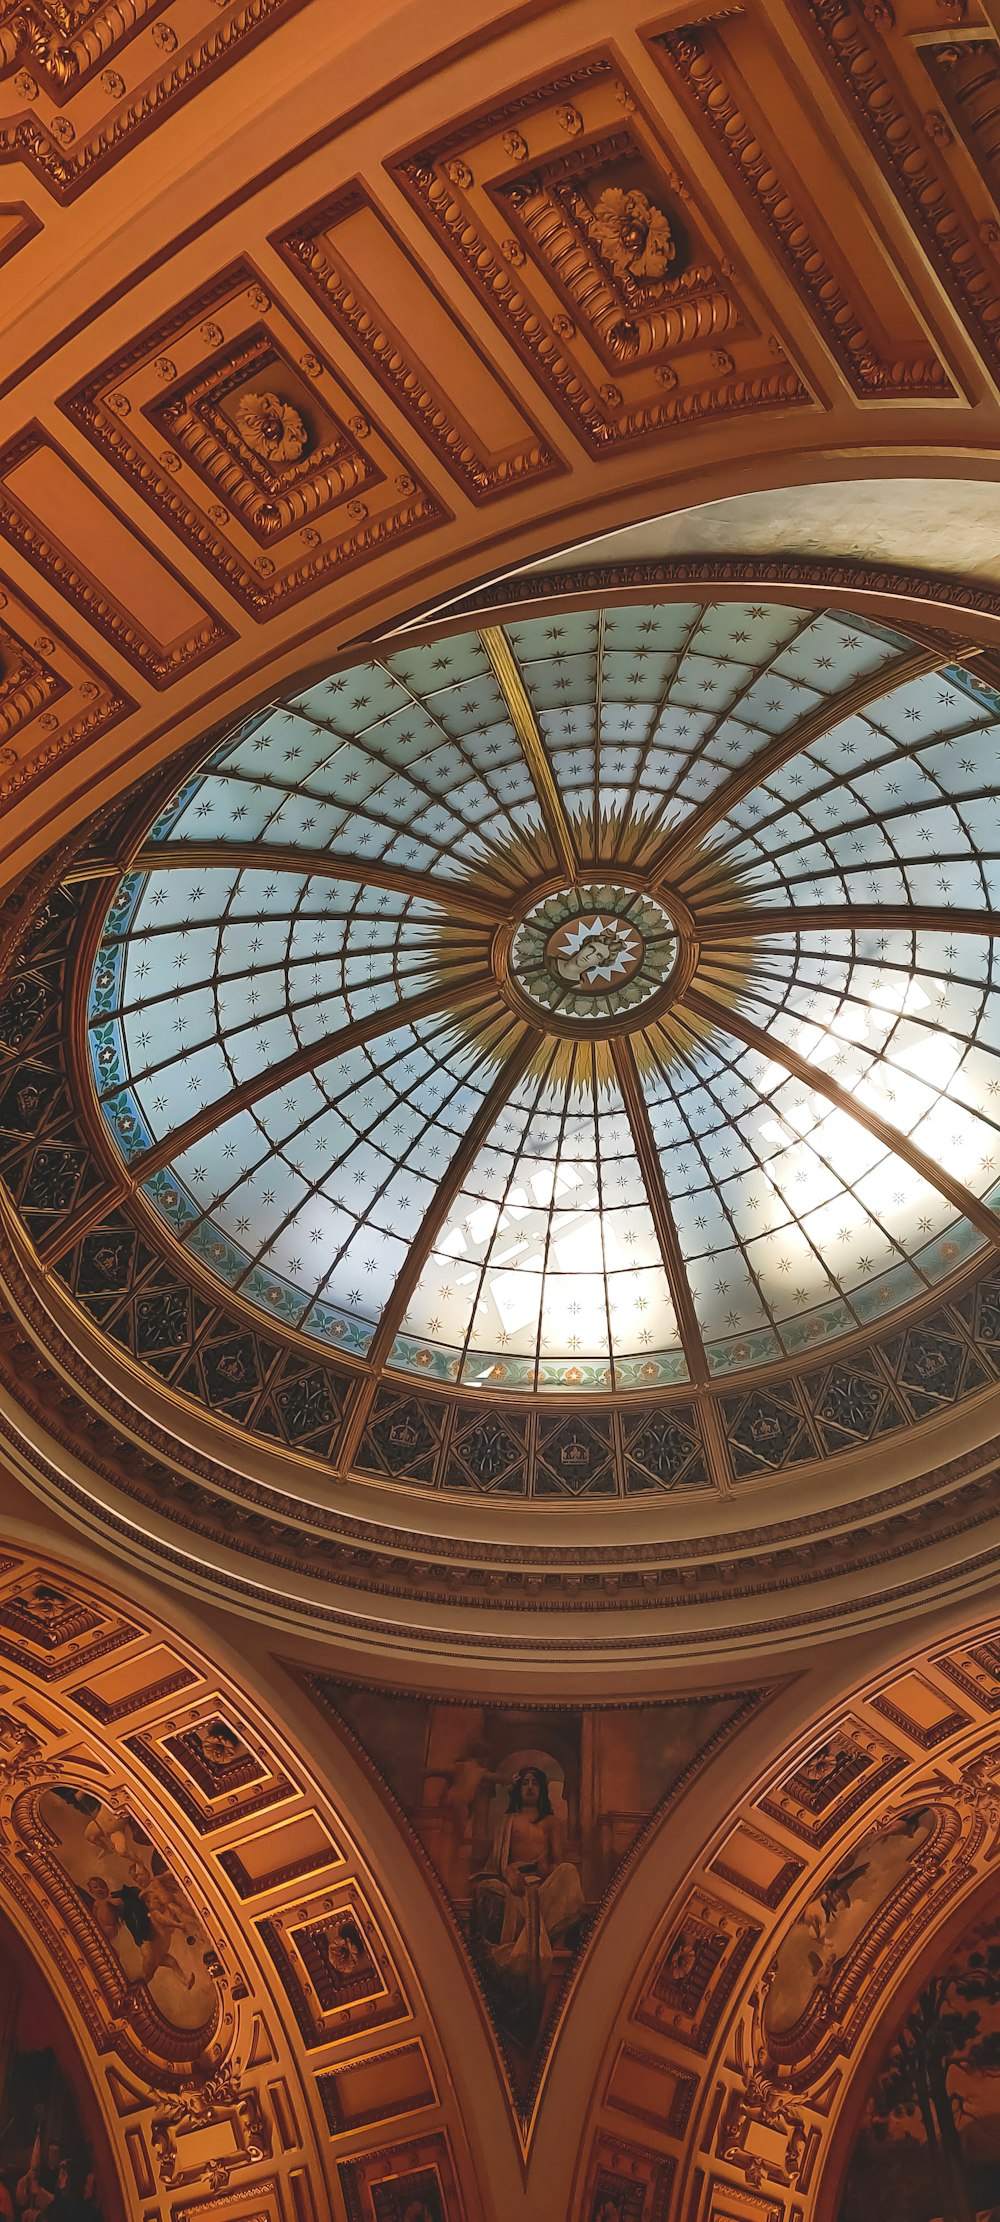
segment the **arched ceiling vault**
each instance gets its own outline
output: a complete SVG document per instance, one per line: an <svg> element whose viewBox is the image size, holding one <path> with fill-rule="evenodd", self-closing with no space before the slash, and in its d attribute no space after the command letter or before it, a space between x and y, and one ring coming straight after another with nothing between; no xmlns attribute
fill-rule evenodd
<svg viewBox="0 0 1000 2222"><path fill-rule="evenodd" d="M8 1540L0 1570L0 1904L51 1988L72 2034L104 2125L120 2185L120 2215L150 2221L324 2222L370 2212L380 2183L408 2169L463 2222L486 2222L477 2186L483 2137L495 2143L495 2167L512 2167L498 2093L482 2094L466 2133L438 2030L454 2020L461 2037L444 2039L483 2081L492 2075L488 2043L462 1996L431 2005L396 1923L416 1933L413 1880L439 1962L452 1949L388 1833L377 1870L364 1843L366 1798L347 1753L313 1752L313 1764L268 1707L230 1670L222 1631L212 1630L212 1657L133 1598L69 1563Z"/></svg>
<svg viewBox="0 0 1000 2222"><path fill-rule="evenodd" d="M754 2189L762 2119L785 2138L764 2143L766 2190L780 2222L786 2193L807 2217L827 2214L855 2077L936 1941L983 1891L997 1837L994 1623L939 1613L918 1651L887 1632L836 1648L798 1677L763 1673L753 1691L683 1682L609 1715L619 1747L636 1731L677 1775L606 1895L578 1962L541 2081L522 2110L504 2098L504 2031L492 2026L440 1879L377 1763L378 1685L326 1673L331 1653L294 1641L284 1662L241 1659L239 1615L207 1614L194 1642L183 1610L168 1618L94 1573L95 1549L70 1536L65 1557L39 1551L14 1513L1 1572L0 1901L59 1998L101 2110L129 2214L164 2222L239 2222L252 2199L269 2222L373 2222L397 2180L439 2197L448 2222L485 2222L497 2201L526 2222L552 2209L592 2222L594 2194L640 2185L648 2214L684 2212L690 2182L710 2217ZM766 2006L800 1977L796 1953L830 1877L859 1864L874 1841L899 1851L856 1950L841 1954L835 1993L818 1986L803 2020ZM530 1674L498 1704L513 1741L581 1728L591 1768L601 1705L581 1709ZM100 1881L146 1893L177 1967L156 1963L100 1913ZM407 1701L443 1715L476 1697L439 1674L437 1697ZM698 1942L697 1968L681 1967L678 1933ZM384 1720L402 1693L381 1681ZM799 2165L781 2179L788 2142Z"/></svg>
<svg viewBox="0 0 1000 2222"><path fill-rule="evenodd" d="M173 746L354 641L496 575L654 511L819 479L935 474L954 482L995 477L996 240L987 115L994 34L971 16L955 29L915 5L875 23L824 0L789 0L772 15L684 22L633 9L609 26L593 4L439 15L385 8L359 30L349 12L291 0L204 0L178 24L140 8L120 20L82 0L66 40L60 10L5 10L0 68L1 239L10 322L0 413L9 843L30 849L39 778L48 834ZM960 510L950 547L938 534L927 589L985 638L996 623L995 580L966 585ZM248 393L292 411L294 456L238 420ZM877 533L882 589L899 566L890 531Z"/></svg>
<svg viewBox="0 0 1000 2222"><path fill-rule="evenodd" d="M850 2145L876 2061L947 1944L979 1914L996 1916L995 1860L1000 1814L996 1621L968 1622L960 1639L945 1636L897 1659L891 1672L845 1686L837 1704L815 1716L808 1737L790 1742L706 1836L649 1944L603 2052L590 2095L593 2134L579 2164L574 2219L586 2222L616 2200L642 2215L779 2221L835 2215Z"/></svg>
<svg viewBox="0 0 1000 2222"><path fill-rule="evenodd" d="M986 1609L999 1553L996 1186L981 1128L992 1116L996 799L985 769L1000 689L1000 220L994 126L1000 52L992 0L785 0L710 11L559 4L333 7L325 0L0 0L0 1127L0 1458L12 1508L0 1571L0 1896L64 1995L139 2222L551 2222L819 2222L836 2194L836 2119L927 1938L974 1901L995 1847L997 1639ZM548 1161L529 1208L615 1158L658 1329L610 1304L581 1366L549 1208L535 1322L486 1254L468 1301L429 1266L491 1212L501 1118ZM351 1102L344 1059L379 1058L403 1013L452 1059L448 1170L360 1197L383 1103L343 1148L344 1188L322 1197L345 1237L320 1281L290 1230L299 1204L239 1148L249 1125L280 1155L324 1056L323 1148ZM866 1166L812 1153L886 1240L822 1286L834 1242L793 1211L803 1264L786 1302L723 1178L733 1266L710 1272L668 1096L700 1166L717 1091L753 1086L788 1163L838 1127L876 1154ZM585 1912L527 2036L474 1944L472 1844L487 1850L511 1770L606 1818L601 1857L578 1845ZM461 660L477 706L446 728L453 759L378 800L396 697L444 724L434 669ZM138 967L203 954L199 1098L182 1105L153 1080L167 990ZM949 1008L951 1064L907 1124L895 1085L925 1021L860 973L876 959ZM138 1965L79 1862L98 1851L109 1889L153 1890L149 1919L182 1931L182 1970ZM874 1863L889 1879L864 1935L824 1962L838 1868ZM218 1005L258 991L229 951L250 916L272 936L273 1040ZM729 692L667 775L663 720L682 723L701 626ZM630 727L653 691L615 668L614 627L655 628L656 710L634 761ZM274 752L291 717L307 736L324 829L308 825ZM377 889L399 929L371 999L351 971ZM351 1222L399 1246L388 1288L347 1272ZM296 941L314 905L345 937L313 988ZM489 725L501 756L480 841L469 764ZM220 819L240 780L267 800L242 851ZM330 725L366 805L342 840ZM370 684L386 697L342 732L331 701ZM815 771L832 828L783 787ZM807 1935L822 1978L788 2020ZM64 1564L33 1549L38 1514L67 1540ZM463 1836L461 1782L471 1760L479 1808ZM871 791L837 757L861 740ZM608 978L582 978L592 929Z"/></svg>

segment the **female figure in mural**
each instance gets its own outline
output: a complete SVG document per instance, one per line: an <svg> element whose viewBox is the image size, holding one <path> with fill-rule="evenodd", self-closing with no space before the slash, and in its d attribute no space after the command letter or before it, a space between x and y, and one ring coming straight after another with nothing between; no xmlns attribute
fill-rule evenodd
<svg viewBox="0 0 1000 2222"><path fill-rule="evenodd" d="M553 1940L566 1931L584 1910L584 1899L578 1868L564 1858L560 1827L551 1805L547 1774L535 1765L523 1765L515 1774L508 1796L507 1810L494 1837L490 1868L482 1880L487 1887L500 1885L504 1895L501 1941L488 1947L493 1964L500 1973L521 1982L534 1993L541 1990L551 1964Z"/></svg>

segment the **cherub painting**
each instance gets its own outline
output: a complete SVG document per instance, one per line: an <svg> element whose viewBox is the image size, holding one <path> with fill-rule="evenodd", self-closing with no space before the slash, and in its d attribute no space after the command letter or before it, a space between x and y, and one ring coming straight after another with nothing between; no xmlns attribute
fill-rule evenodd
<svg viewBox="0 0 1000 2222"><path fill-rule="evenodd" d="M828 1989L874 1915L881 1909L906 1873L913 1858L933 1831L934 1815L928 1807L912 1807L892 1817L879 1830L868 1833L854 1849L842 1857L811 1899L781 1947L765 2010L765 2023L772 2036L792 2027L810 2005L816 1992Z"/></svg>
<svg viewBox="0 0 1000 2222"><path fill-rule="evenodd" d="M214 1956L211 1944L181 1885L132 1813L124 1805L112 1806L89 1789L63 1784L49 1786L39 1798L39 1817L50 1839L47 1849L73 1885L96 1931L112 1951L130 1982L144 1981L159 2012L172 2026L185 2030L201 2028L214 2014L218 1997L208 1968Z"/></svg>

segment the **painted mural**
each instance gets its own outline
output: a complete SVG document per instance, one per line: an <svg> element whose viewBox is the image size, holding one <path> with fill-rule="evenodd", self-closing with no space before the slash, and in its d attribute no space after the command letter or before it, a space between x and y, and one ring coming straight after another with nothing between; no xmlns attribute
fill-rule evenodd
<svg viewBox="0 0 1000 2222"><path fill-rule="evenodd" d="M819 1995L830 1990L842 1965L864 1930L904 1878L916 1854L934 1832L935 1816L929 1807L913 1807L865 1837L829 1875L793 1927L780 1950L765 2004L764 2025L770 2039L780 2038L801 2022Z"/></svg>
<svg viewBox="0 0 1000 2222"><path fill-rule="evenodd" d="M45 1989L35 1976L17 1972L0 1944L0 2222L116 2222L120 2209L107 2196L108 2186L99 2184L89 2137L83 2124L79 2098L57 2048L54 2014Z"/></svg>
<svg viewBox="0 0 1000 2222"><path fill-rule="evenodd" d="M43 1789L37 1799L37 1816L45 1832L45 1850L69 1879L92 1922L130 1983L143 1983L164 2022L177 2031L199 2032L217 2012L217 1991L209 1969L215 1956L210 1941L181 1886L138 1822L125 1806L113 1806L83 1787L60 1784Z"/></svg>
<svg viewBox="0 0 1000 2222"><path fill-rule="evenodd" d="M919 1990L900 2029L878 2065L851 2157L837 2222L871 2222L874 2216L893 2222L1000 2222L1000 1889L996 1911L969 1928Z"/></svg>
<svg viewBox="0 0 1000 2222"><path fill-rule="evenodd" d="M708 1746L759 1700L760 1693L624 1708L547 1708L415 1698L314 1677L310 1686L356 1739L417 1836L447 1896L486 1998L517 2096L527 2102L563 1993L599 1907L636 1840Z"/></svg>

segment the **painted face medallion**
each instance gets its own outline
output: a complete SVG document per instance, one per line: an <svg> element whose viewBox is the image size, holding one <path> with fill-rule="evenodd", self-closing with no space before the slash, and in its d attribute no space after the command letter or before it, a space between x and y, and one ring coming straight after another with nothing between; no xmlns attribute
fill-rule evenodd
<svg viewBox="0 0 1000 2222"><path fill-rule="evenodd" d="M626 888L595 883L555 892L529 910L515 934L511 956L512 974L523 994L544 1010L589 1030L643 1007L666 983L677 953L676 935L665 910L651 897Z"/></svg>

